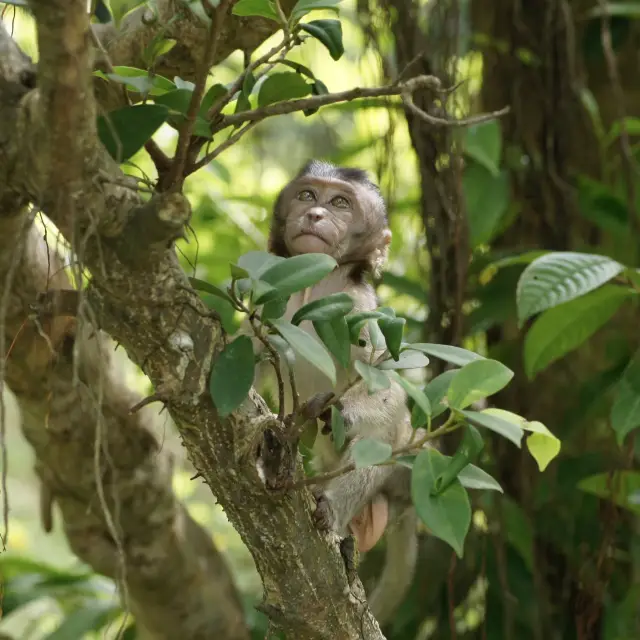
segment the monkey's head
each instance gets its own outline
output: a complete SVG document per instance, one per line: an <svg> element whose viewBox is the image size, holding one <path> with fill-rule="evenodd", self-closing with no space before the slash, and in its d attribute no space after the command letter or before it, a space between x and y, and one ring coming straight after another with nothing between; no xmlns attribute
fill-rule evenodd
<svg viewBox="0 0 640 640"><path fill-rule="evenodd" d="M377 186L369 180L366 173L359 169L337 167L329 163L313 160L305 165L300 172L279 194L275 205L269 241L269 251L284 257L307 253L325 253L335 258L340 264L354 263L376 276L386 260L392 233L388 227L386 206Z"/></svg>

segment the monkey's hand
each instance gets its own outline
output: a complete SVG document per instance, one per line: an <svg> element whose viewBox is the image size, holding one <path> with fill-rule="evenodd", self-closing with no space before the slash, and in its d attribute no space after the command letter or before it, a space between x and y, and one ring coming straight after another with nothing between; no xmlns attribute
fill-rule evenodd
<svg viewBox="0 0 640 640"><path fill-rule="evenodd" d="M316 504L316 509L313 516L316 527L322 531L328 531L334 529L336 521L336 515L329 501L324 493L320 488L317 487L312 489Z"/></svg>

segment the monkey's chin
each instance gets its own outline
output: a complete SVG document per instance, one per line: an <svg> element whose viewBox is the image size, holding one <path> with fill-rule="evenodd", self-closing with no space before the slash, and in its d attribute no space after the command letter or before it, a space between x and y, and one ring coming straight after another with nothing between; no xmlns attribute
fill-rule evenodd
<svg viewBox="0 0 640 640"><path fill-rule="evenodd" d="M294 251L299 254L310 253L327 253L329 248L328 244L318 237L312 234L305 234L297 237L292 243Z"/></svg>

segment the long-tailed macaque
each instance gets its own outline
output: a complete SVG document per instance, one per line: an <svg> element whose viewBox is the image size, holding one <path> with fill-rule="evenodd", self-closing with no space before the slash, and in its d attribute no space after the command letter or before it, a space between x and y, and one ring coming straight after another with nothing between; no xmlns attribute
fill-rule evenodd
<svg viewBox="0 0 640 640"><path fill-rule="evenodd" d="M372 310L377 306L376 294L366 277L377 275L386 259L391 236L388 226L386 207L379 190L362 170L337 167L322 161L310 161L280 193L275 204L268 250L284 258L305 253L325 253L334 257L340 266L316 285L291 297L283 318L290 319L297 309L308 302L338 292L347 292L354 301L354 312ZM329 481L323 488L315 515L319 527L333 530L343 537L353 532L360 551L369 551L387 528L387 545L385 567L369 599L371 610L381 623L386 622L402 599L411 581L417 554L416 517L410 498L410 469L399 465L385 465L357 469ZM339 407L345 422L346 446L342 453L337 452L327 426L319 430L313 449L313 467L320 473L331 471L351 461L351 447L363 437L376 439L397 447L409 442L412 432L404 390L392 379L390 387L370 395L362 380L341 397ZM294 375L301 403L332 389L330 381L320 372L301 359L295 359ZM353 363L358 359L369 362L372 348L366 325L361 335L366 346L352 347L350 371L340 367L336 389L341 390L354 375ZM311 322L305 321L300 326L311 334L316 335Z"/></svg>

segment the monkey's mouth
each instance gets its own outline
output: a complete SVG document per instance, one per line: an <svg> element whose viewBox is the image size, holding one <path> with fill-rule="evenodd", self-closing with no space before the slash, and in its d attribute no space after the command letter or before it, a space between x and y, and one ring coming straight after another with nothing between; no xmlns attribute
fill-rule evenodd
<svg viewBox="0 0 640 640"><path fill-rule="evenodd" d="M320 234L319 233L312 230L304 230L299 233L296 237L296 239L298 239L305 236L310 236L315 237L326 243L327 242L325 238Z"/></svg>

